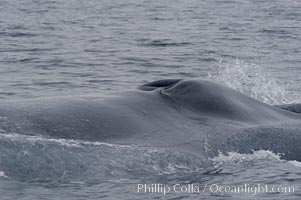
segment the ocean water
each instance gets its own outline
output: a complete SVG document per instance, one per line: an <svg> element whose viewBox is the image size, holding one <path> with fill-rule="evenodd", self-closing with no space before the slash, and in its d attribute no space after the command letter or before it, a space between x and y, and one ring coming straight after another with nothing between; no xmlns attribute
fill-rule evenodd
<svg viewBox="0 0 301 200"><path fill-rule="evenodd" d="M36 1L0 0L0 100L9 100L68 95L101 94L113 91L131 89L149 81L167 78L208 78L224 84L266 103L275 105L301 103L301 2L297 0L228 0L189 0L185 1L173 0L121 0L117 1L101 0L52 0ZM75 199L224 199L301 199L301 162L280 160L280 156L268 151L255 151L251 154L240 154L233 152L207 160L181 152L131 146L121 146L104 143L41 138L33 136L23 136L15 134L5 134L0 131L0 200L22 199ZM177 191L171 191L165 195L161 192L137 192L142 183L150 187L154 184L159 184L160 188L172 188L177 184ZM246 186L253 191L235 193L223 190L216 190L217 186ZM268 187L268 191L254 191L257 185ZM186 190L192 183L200 192ZM271 191L274 186L281 191ZM179 192L181 185L184 191Z"/></svg>

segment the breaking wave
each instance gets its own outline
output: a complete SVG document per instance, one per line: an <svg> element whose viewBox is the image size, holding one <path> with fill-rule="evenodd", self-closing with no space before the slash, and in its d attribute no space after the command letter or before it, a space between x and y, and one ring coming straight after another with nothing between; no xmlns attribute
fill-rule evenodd
<svg viewBox="0 0 301 200"><path fill-rule="evenodd" d="M269 75L262 65L257 63L253 61L245 61L238 58L234 60L227 61L220 57L216 73L209 73L208 76L209 78L226 85L232 88L256 99L263 102L274 105L285 104L300 103L300 99L296 90L288 91L290 84L286 83L274 78L273 76Z"/></svg>

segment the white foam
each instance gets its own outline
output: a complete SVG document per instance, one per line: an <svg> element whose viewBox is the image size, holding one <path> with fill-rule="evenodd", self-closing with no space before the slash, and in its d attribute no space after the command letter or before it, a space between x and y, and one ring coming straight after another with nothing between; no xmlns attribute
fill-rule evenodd
<svg viewBox="0 0 301 200"><path fill-rule="evenodd" d="M286 89L289 88L289 84L280 81L276 79L271 76L265 71L263 66L252 61L245 61L238 59L230 61L225 61L221 58L219 63L218 70L217 74L208 74L209 78L226 85L232 88L256 99L263 102L270 104L283 104L298 103L298 96L295 91L290 92Z"/></svg>
<svg viewBox="0 0 301 200"><path fill-rule="evenodd" d="M3 171L0 171L0 177L8 178Z"/></svg>
<svg viewBox="0 0 301 200"><path fill-rule="evenodd" d="M13 133L7 134L0 133L0 138L2 139L6 139L14 141L25 141L33 143L40 142L50 143L54 143L60 145L77 147L84 146L105 146L123 148L129 148L132 146L127 145L109 144L111 143L96 142L84 141L80 140L64 139L45 138L40 136L36 136L22 135Z"/></svg>
<svg viewBox="0 0 301 200"><path fill-rule="evenodd" d="M273 153L272 151L266 150L258 150L260 151L255 151L251 154L243 154L235 152L228 152L228 154L226 155L220 152L218 156L213 158L212 160L216 162L222 163L227 162L240 163L242 162L255 160L270 159L280 161L281 161L280 155L278 154Z"/></svg>
<svg viewBox="0 0 301 200"><path fill-rule="evenodd" d="M289 161L281 159L281 155L268 150L260 150L258 151L254 151L253 153L249 154L243 154L235 152L228 152L227 155L224 154L220 152L219 155L211 159L215 164L216 167L225 163L234 163L238 164L255 161L263 160L267 160L285 163L287 163L296 167L301 168L301 162L295 160L291 160Z"/></svg>
<svg viewBox="0 0 301 200"><path fill-rule="evenodd" d="M287 162L297 167L300 167L301 169L301 162L295 160L293 161L289 161Z"/></svg>

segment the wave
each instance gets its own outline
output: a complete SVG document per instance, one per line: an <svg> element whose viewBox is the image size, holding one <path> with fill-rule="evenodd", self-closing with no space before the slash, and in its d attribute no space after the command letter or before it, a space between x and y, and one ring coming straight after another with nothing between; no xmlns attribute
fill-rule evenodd
<svg viewBox="0 0 301 200"><path fill-rule="evenodd" d="M1 177L8 178L3 171L0 171L0 179Z"/></svg>
<svg viewBox="0 0 301 200"><path fill-rule="evenodd" d="M225 155L221 153L218 156L211 159L205 159L188 153L166 149L113 144L96 142L89 142L77 140L71 140L46 138L35 136L27 136L15 134L0 134L0 177L26 181L47 181L51 180L62 181L70 181L96 179L101 180L115 178L133 178L137 179L146 178L160 178L165 177L164 179L172 178L190 180L193 176L193 180L197 180L208 174L222 174L225 169L231 165L235 165L233 169L240 165L248 165L253 166L259 162L280 163L300 167L301 163L296 161L289 161L281 160L280 156L270 151L255 151L250 154L242 154L234 152L230 152Z"/></svg>
<svg viewBox="0 0 301 200"><path fill-rule="evenodd" d="M291 91L288 90L290 84L279 80L270 75L264 70L263 66L252 61L245 61L241 59L230 60L230 61L220 58L216 73L209 73L208 78L212 79L236 90L260 101L273 105L288 104L300 103L300 97L295 90Z"/></svg>
<svg viewBox="0 0 301 200"><path fill-rule="evenodd" d="M297 167L300 167L301 169L301 162L295 161L296 160L292 161L289 161L287 162Z"/></svg>
<svg viewBox="0 0 301 200"><path fill-rule="evenodd" d="M257 160L266 159L270 159L275 161L279 161L281 160L281 156L278 154L276 154L271 151L264 150L261 150L257 151L252 152L254 153L248 154L243 154L235 152L228 152L226 155L221 152L220 152L218 156L213 158L214 161L220 164L223 163L228 162L237 163L241 163L247 161Z"/></svg>
<svg viewBox="0 0 301 200"><path fill-rule="evenodd" d="M142 177L148 177L168 174L197 172L198 173L205 173L213 167L212 162L188 153L174 151L166 149L159 149L147 147L129 146L95 142L46 138L31 136L24 136L16 134L0 134L0 171L2 171L9 177L13 179L30 181L35 180L58 180L62 181L90 179L106 179L114 177L129 177L133 178Z"/></svg>
<svg viewBox="0 0 301 200"><path fill-rule="evenodd" d="M40 136L36 136L24 135L12 133L9 134L5 133L0 134L0 139L4 139L9 140L15 142L21 141L26 142L33 144L40 143L38 142L43 142L46 144L53 144L72 147L96 146L106 146L120 148L124 147L125 149L126 147L128 148L132 146L126 145L112 144L108 143L98 142L94 142L78 140L66 139L61 139L47 138Z"/></svg>

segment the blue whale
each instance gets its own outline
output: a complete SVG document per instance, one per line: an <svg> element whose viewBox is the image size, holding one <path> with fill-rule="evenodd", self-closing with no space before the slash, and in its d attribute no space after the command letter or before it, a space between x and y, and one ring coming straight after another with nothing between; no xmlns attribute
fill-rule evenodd
<svg viewBox="0 0 301 200"><path fill-rule="evenodd" d="M256 150L270 150L281 155L283 159L301 161L301 114L297 113L299 109L295 112L288 106L278 107L265 104L220 84L208 80L200 79L183 80L179 79L166 79L152 82L138 87L137 89L100 95L41 98L19 101L0 102L0 128L1 134L10 134L35 135L52 138L58 138L106 142L114 144L120 144L173 149L209 158L215 156L220 152L226 153L232 151L242 153L250 153Z"/></svg>

